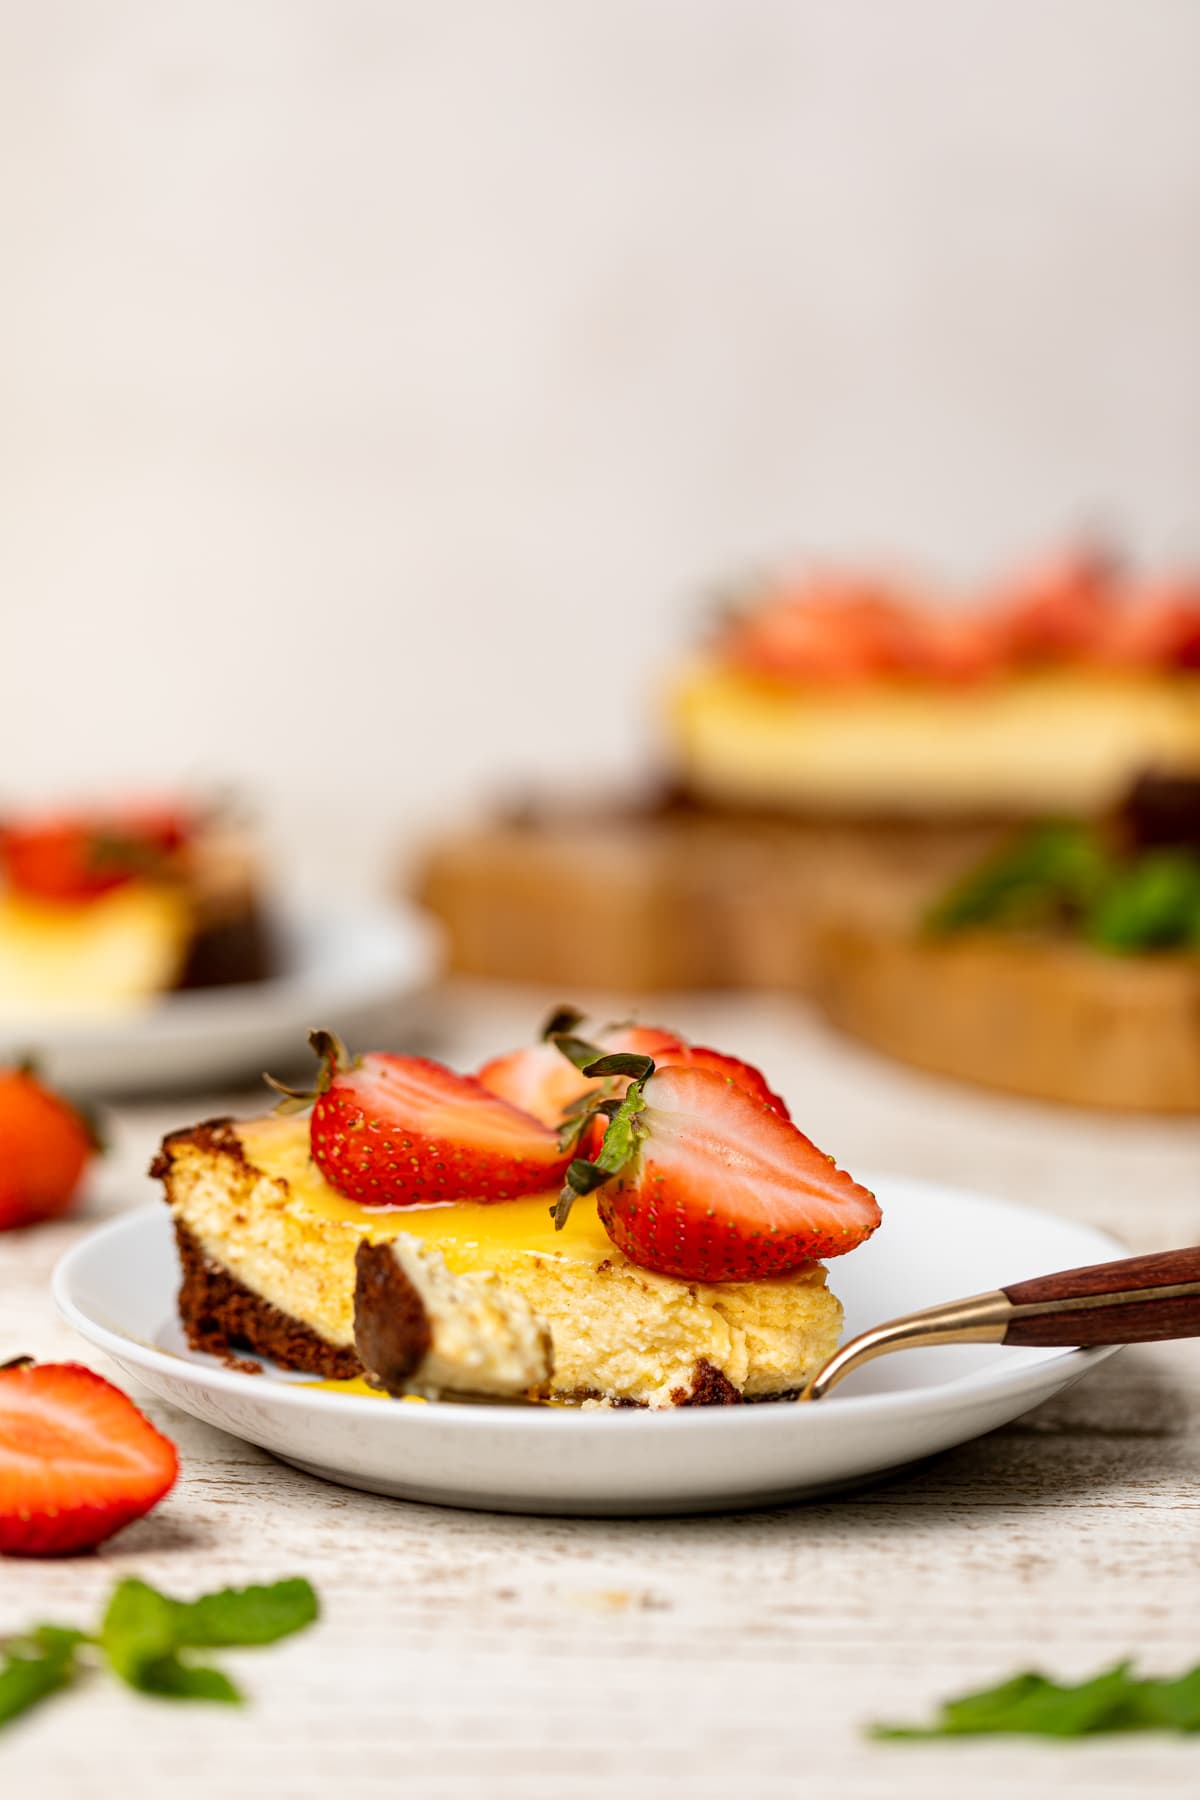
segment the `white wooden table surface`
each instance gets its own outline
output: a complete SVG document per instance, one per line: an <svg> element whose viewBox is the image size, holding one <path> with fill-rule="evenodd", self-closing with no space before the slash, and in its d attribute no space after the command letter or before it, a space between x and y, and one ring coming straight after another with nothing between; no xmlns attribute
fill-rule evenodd
<svg viewBox="0 0 1200 1800"><path fill-rule="evenodd" d="M181 1446L184 1475L165 1505L95 1558L0 1564L0 1633L40 1618L87 1621L119 1573L135 1572L184 1596L223 1584L305 1573L320 1590L325 1616L314 1630L278 1648L228 1658L254 1697L244 1712L143 1701L101 1683L50 1704L0 1737L0 1794L54 1800L169 1794L175 1800L234 1796L487 1796L563 1800L598 1794L845 1797L1198 1794L1200 1742L1137 1738L1064 1745L994 1741L914 1746L867 1742L867 1720L923 1718L940 1698L1036 1664L1073 1678L1129 1653L1164 1673L1200 1662L1200 1343L1126 1352L1072 1392L1014 1425L897 1480L845 1499L733 1516L656 1522L525 1519L417 1507L323 1485L150 1399L146 1409ZM990 1099L890 1068L836 1040L787 1005L710 1000L671 1005L670 1021L763 1063L807 1130L853 1167L895 1168L1022 1198L1101 1225L1139 1251L1200 1239L1200 1137L1193 1126L1111 1121ZM151 1197L144 1169L160 1131L214 1109L212 1095L118 1110L114 1149L76 1220L0 1240L0 1352L93 1358L55 1318L46 1287L54 1261L92 1222ZM457 987L438 1007L444 1055L465 1064L528 1030L543 997Z"/></svg>

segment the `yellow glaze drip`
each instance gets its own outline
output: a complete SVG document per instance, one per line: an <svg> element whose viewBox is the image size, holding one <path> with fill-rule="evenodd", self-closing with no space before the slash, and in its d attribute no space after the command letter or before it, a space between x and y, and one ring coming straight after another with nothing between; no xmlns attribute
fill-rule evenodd
<svg viewBox="0 0 1200 1800"><path fill-rule="evenodd" d="M371 1385L362 1377L341 1380L314 1380L293 1384L304 1388L355 1396L360 1396L383 1400L390 1398L384 1391ZM420 1395L406 1395L397 1397L404 1403L413 1404L426 1404L425 1396Z"/></svg>
<svg viewBox="0 0 1200 1800"><path fill-rule="evenodd" d="M239 1124L238 1131L249 1159L268 1177L287 1184L293 1202L309 1214L347 1223L376 1242L406 1233L441 1250L451 1271L489 1270L520 1255L593 1267L605 1257L619 1255L601 1224L594 1199L577 1199L564 1230L556 1232L551 1212L557 1194L548 1191L514 1200L487 1204L468 1199L433 1207L364 1207L335 1191L311 1160L308 1118L272 1116Z"/></svg>

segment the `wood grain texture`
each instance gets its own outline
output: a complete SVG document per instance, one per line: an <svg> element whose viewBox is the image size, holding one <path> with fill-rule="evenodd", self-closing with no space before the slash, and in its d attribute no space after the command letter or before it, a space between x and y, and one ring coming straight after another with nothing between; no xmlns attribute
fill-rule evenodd
<svg viewBox="0 0 1200 1800"><path fill-rule="evenodd" d="M1013 1305L1048 1309L1011 1321L1005 1333L1005 1342L1020 1345L1096 1345L1159 1341L1200 1336L1200 1246L1184 1248L1048 1274L1009 1286L1004 1292ZM1109 1303L1091 1308L1077 1304L1093 1297L1107 1297ZM1149 1298L1112 1303L1119 1296L1145 1292ZM1184 1293L1163 1291L1181 1288L1191 1290Z"/></svg>
<svg viewBox="0 0 1200 1800"><path fill-rule="evenodd" d="M242 1713L166 1706L99 1686L46 1709L0 1738L0 1791L52 1800L162 1800L324 1800L344 1792L358 1800L595 1800L620 1792L636 1800L794 1800L798 1793L852 1800L1009 1800L1012 1792L1109 1800L1196 1794L1195 1744L1135 1738L1069 1746L995 1742L920 1747L868 1743L866 1721L925 1717L938 1699L1035 1664L1074 1678L1128 1653L1164 1673L1200 1660L1193 1596L1200 1573L1200 1349L1188 1343L1132 1350L1018 1423L876 1488L803 1506L683 1521L530 1520L401 1504L317 1483L149 1398L146 1410L181 1444L183 1479L163 1507L94 1559L0 1565L0 1633L37 1618L87 1619L118 1574L137 1573L185 1596L225 1582L305 1573L319 1586L325 1615L314 1631L278 1648L228 1658L254 1700ZM1160 1250L1200 1235L1200 1132L1189 1126L1114 1121L1004 1101L887 1067L781 1004L671 1002L668 1020L764 1063L815 1139L857 1169L892 1168L993 1191L1097 1223L1138 1251ZM103 1363L56 1320L46 1289L53 1262L96 1219L152 1198L142 1170L165 1127L221 1110L211 1095L118 1114L115 1151L79 1219L0 1241L0 1358L21 1349ZM438 1052L470 1066L501 1044L518 1041L558 994L456 989L444 1003ZM1017 1247L999 1282L1032 1277Z"/></svg>

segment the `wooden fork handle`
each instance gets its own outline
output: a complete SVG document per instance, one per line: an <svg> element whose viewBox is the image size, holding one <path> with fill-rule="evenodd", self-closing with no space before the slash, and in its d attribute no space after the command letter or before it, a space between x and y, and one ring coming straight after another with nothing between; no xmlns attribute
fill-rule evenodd
<svg viewBox="0 0 1200 1800"><path fill-rule="evenodd" d="M1005 1321L1004 1342L1025 1345L1102 1345L1164 1340L1200 1336L1200 1247L1190 1247L1074 1269L1021 1282L1002 1291L1016 1311Z"/></svg>

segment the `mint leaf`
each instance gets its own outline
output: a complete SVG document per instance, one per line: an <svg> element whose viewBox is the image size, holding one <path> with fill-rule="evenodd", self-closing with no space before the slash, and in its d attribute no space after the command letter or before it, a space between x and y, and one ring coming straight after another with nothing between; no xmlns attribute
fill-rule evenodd
<svg viewBox="0 0 1200 1800"><path fill-rule="evenodd" d="M1186 851L1161 850L1144 855L1114 879L1087 919L1087 935L1096 946L1119 953L1200 946L1200 859Z"/></svg>
<svg viewBox="0 0 1200 1800"><path fill-rule="evenodd" d="M63 1627L41 1626L3 1646L3 1659L0 1663L0 1728L74 1681L76 1671L75 1651L84 1640L84 1634Z"/></svg>
<svg viewBox="0 0 1200 1800"><path fill-rule="evenodd" d="M963 876L926 915L925 928L936 936L986 926L1020 929L1081 920L1101 899L1113 875L1112 858L1087 828L1069 824L1049 824L1028 832Z"/></svg>
<svg viewBox="0 0 1200 1800"><path fill-rule="evenodd" d="M235 1647L268 1644L298 1631L317 1620L319 1608L316 1594L307 1579L293 1578L268 1585L218 1591L189 1604L176 1603L177 1645L191 1647Z"/></svg>
<svg viewBox="0 0 1200 1800"><path fill-rule="evenodd" d="M272 1585L218 1591L192 1602L178 1602L137 1579L125 1579L115 1588L101 1626L99 1643L113 1671L135 1690L167 1697L236 1702L242 1698L236 1687L218 1670L190 1662L178 1653L189 1649L262 1645L292 1634L315 1620L319 1605L309 1582L295 1577Z"/></svg>
<svg viewBox="0 0 1200 1800"><path fill-rule="evenodd" d="M187 1663L173 1653L141 1665L136 1682L130 1683L141 1692L164 1698L242 1704L243 1696L239 1689L220 1671L213 1667Z"/></svg>
<svg viewBox="0 0 1200 1800"><path fill-rule="evenodd" d="M190 1660L183 1652L202 1647L254 1646L274 1642L311 1624L318 1616L318 1600L308 1580L293 1577L273 1584L221 1590L190 1602L178 1601L134 1577L120 1581L113 1590L96 1636L53 1625L40 1626L0 1645L0 1727L72 1681L82 1671L76 1652L83 1645L96 1645L114 1674L138 1692L165 1698L237 1704L242 1693L221 1670Z"/></svg>
<svg viewBox="0 0 1200 1800"><path fill-rule="evenodd" d="M129 1578L117 1583L100 1626L99 1644L112 1670L132 1687L144 1691L146 1670L174 1653L178 1643L175 1603L139 1579Z"/></svg>
<svg viewBox="0 0 1200 1800"><path fill-rule="evenodd" d="M1024 1673L994 1687L944 1703L933 1723L927 1726L874 1725L870 1735L884 1740L920 1740L956 1736L1019 1734L1065 1738L1141 1730L1168 1729L1187 1732L1200 1730L1200 1666L1176 1680L1142 1679L1133 1674L1131 1663L1124 1662L1074 1686L1058 1684L1037 1672Z"/></svg>

